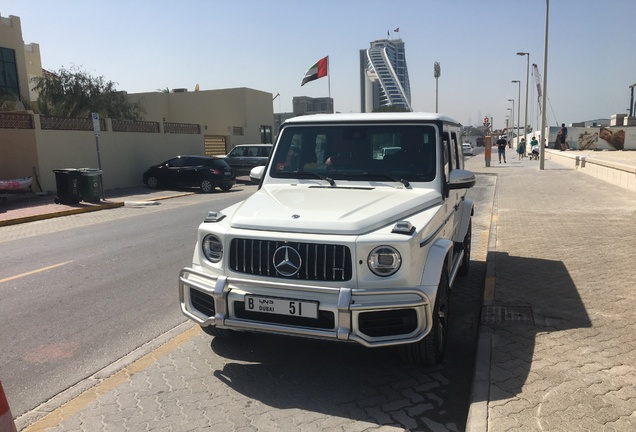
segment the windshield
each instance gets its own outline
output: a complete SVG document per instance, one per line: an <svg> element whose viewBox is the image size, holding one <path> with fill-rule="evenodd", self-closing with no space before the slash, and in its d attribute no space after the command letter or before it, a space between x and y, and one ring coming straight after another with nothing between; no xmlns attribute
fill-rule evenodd
<svg viewBox="0 0 636 432"><path fill-rule="evenodd" d="M363 180L394 181L427 182L433 181L435 177L436 140L436 129L431 125L414 125L396 124L374 125L294 125L285 127L282 131L271 165L270 175L275 178L316 178L315 173L336 180Z"/></svg>

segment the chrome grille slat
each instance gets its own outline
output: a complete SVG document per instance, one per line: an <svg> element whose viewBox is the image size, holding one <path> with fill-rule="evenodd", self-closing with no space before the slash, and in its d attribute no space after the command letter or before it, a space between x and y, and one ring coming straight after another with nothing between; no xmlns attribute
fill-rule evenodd
<svg viewBox="0 0 636 432"><path fill-rule="evenodd" d="M352 267L351 253L348 247L342 245L313 243L288 243L280 241L273 241L252 239L234 238L230 246L230 268L237 272L262 276L277 277L285 277L278 273L274 266L273 257L277 249L283 245L290 246L298 252L302 262L299 271L294 275L285 278L301 280L332 281L343 281L350 280L352 276Z"/></svg>

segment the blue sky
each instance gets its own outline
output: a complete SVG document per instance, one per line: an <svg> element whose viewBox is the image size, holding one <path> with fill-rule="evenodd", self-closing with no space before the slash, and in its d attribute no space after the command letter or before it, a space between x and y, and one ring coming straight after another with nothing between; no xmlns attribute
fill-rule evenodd
<svg viewBox="0 0 636 432"><path fill-rule="evenodd" d="M93 1L65 0L1 0L0 14L20 16L24 43L39 43L43 67L53 71L74 66L116 83L117 89L133 93L185 87L192 91L197 83L201 90L246 87L281 95L273 103L274 112L291 112L293 96L327 97L330 88L337 112L359 112L359 49L368 48L371 40L401 37L405 43L414 111L435 111L434 62L440 62L439 111L467 124L481 124L483 116L492 116L496 127L502 127L512 105L507 99L518 99L518 85L510 82L520 79L522 117L525 103L526 57L516 56L519 51L530 53L530 64L536 63L543 74L546 0L323 0L319 2L299 0L179 0L97 0ZM577 122L623 114L629 109L630 85L636 83L636 0L551 0L549 9L548 116L549 124ZM304 73L311 65L328 54L330 58L330 80L323 78L299 87ZM529 123L537 124L536 87L530 66Z"/></svg>

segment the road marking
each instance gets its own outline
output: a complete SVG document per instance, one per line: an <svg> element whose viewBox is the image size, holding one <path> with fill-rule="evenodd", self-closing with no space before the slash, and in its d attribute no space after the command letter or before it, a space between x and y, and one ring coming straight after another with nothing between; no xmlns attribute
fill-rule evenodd
<svg viewBox="0 0 636 432"><path fill-rule="evenodd" d="M37 273L45 271L65 265L72 262L72 261L73 260L53 265L21 274L9 277L4 279L0 279L0 283L8 282L9 281L23 277L29 276Z"/></svg>
<svg viewBox="0 0 636 432"><path fill-rule="evenodd" d="M100 380L100 382L73 399L67 402L42 418L23 429L23 432L31 432L47 430L50 428L56 427L65 420L76 414L103 395L109 392L130 379L136 374L146 369L164 357L168 355L200 333L199 325L194 325L190 328L129 365L106 378Z"/></svg>

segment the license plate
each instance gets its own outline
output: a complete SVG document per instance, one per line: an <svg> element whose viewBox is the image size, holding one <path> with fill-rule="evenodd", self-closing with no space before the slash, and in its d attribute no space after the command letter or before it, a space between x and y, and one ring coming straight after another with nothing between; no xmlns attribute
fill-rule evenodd
<svg viewBox="0 0 636 432"><path fill-rule="evenodd" d="M291 299L276 298L245 295L245 309L249 311L274 314L318 319L318 302L303 301Z"/></svg>

